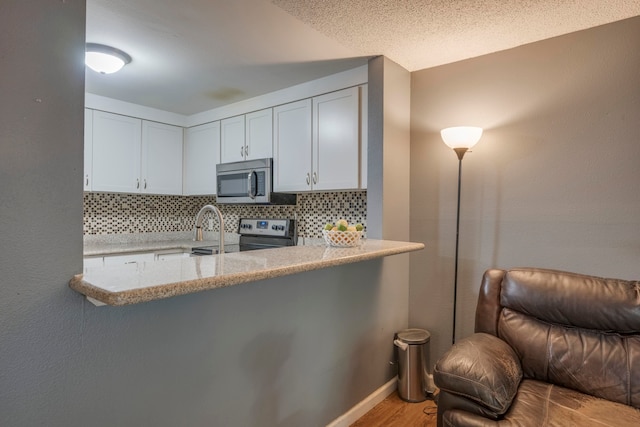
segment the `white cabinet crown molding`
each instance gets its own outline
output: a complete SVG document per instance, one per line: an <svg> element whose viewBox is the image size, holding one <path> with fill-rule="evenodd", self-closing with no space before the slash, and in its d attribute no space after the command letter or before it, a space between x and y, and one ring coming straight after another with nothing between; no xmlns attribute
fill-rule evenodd
<svg viewBox="0 0 640 427"><path fill-rule="evenodd" d="M85 108L103 111L151 121L168 124L176 126L184 127L188 126L189 121L187 116L132 103L122 101L115 99L89 93L85 93Z"/></svg>

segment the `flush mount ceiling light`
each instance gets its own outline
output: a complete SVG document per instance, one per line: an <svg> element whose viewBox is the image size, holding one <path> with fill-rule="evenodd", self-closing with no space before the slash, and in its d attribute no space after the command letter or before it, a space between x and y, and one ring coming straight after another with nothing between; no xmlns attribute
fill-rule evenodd
<svg viewBox="0 0 640 427"><path fill-rule="evenodd" d="M109 46L92 43L87 43L86 45L85 62L88 67L97 72L103 74L109 74L117 72L125 65L131 62L131 57L123 51Z"/></svg>

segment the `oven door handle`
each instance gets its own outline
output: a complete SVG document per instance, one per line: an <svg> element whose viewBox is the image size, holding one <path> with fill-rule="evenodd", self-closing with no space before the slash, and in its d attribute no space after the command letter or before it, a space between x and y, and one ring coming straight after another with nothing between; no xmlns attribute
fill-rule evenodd
<svg viewBox="0 0 640 427"><path fill-rule="evenodd" d="M256 185L255 192L252 191L252 187L253 179L254 176L257 176L256 172L253 170L248 173L247 178L247 186L248 186L247 190L247 194L251 199L255 199L255 198L257 194L257 182Z"/></svg>

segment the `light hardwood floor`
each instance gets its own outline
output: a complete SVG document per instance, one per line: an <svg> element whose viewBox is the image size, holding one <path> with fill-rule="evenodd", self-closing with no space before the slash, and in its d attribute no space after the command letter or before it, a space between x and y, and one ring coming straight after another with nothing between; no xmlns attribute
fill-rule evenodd
<svg viewBox="0 0 640 427"><path fill-rule="evenodd" d="M423 402L417 403L409 403L404 401L399 398L397 392L394 392L384 400L351 425L351 427L436 427L436 417L437 407L433 400L429 399Z"/></svg>

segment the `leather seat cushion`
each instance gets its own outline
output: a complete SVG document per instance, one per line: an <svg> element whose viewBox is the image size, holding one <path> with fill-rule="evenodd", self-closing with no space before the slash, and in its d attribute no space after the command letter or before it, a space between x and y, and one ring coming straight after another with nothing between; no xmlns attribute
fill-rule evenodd
<svg viewBox="0 0 640 427"><path fill-rule="evenodd" d="M499 425L509 426L513 425L552 426L604 426L623 427L640 426L640 410L626 405L598 398L569 389L538 381L526 379L522 381L516 397L512 405Z"/></svg>

